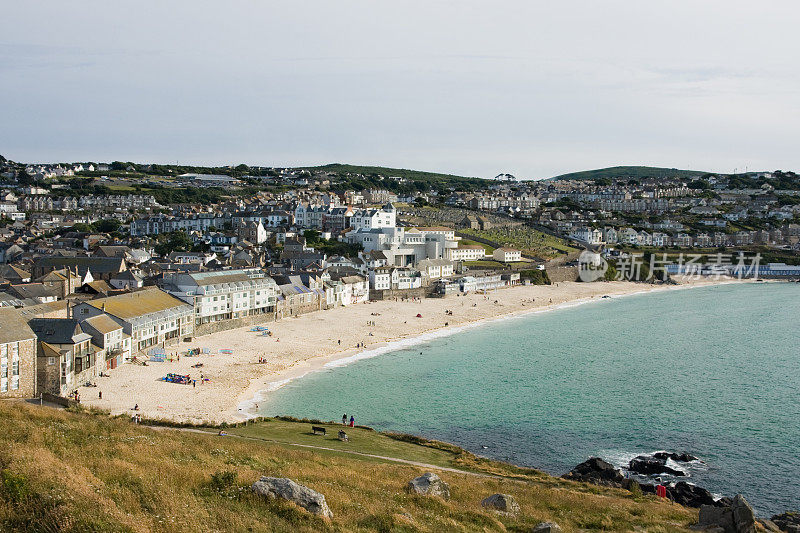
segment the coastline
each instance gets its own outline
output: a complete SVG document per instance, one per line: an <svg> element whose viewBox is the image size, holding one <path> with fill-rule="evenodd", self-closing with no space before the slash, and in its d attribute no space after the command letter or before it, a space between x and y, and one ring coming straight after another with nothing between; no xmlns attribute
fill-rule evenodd
<svg viewBox="0 0 800 533"><path fill-rule="evenodd" d="M283 385L313 372L393 351L496 321L572 307L600 300L605 295L615 298L666 290L680 290L742 281L726 279L682 280L678 285L647 285L629 282L561 282L556 285L532 285L500 289L487 295L477 294L444 298L429 298L418 301L379 301L311 313L264 324L274 333L272 337L262 337L244 327L195 338L193 342L168 347L169 354L182 354L192 347L209 348L210 354L143 366L128 364L116 369L109 378L97 378L98 388L80 388L83 404L110 410L112 414L130 413L137 404L143 417L188 422L236 422L258 415L257 405ZM211 380L193 387L158 381L169 372L207 377ZM219 354L221 349L233 349L230 355ZM267 363L258 363L260 357L266 358ZM103 391L103 399L98 398L98 391Z"/></svg>

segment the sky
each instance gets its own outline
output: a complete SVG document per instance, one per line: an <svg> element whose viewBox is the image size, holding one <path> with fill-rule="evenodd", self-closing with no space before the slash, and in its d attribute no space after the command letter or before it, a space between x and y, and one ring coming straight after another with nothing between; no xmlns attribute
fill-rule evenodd
<svg viewBox="0 0 800 533"><path fill-rule="evenodd" d="M256 0L84 1L30 0L6 3L0 23L0 155L23 162L123 161L191 164L293 166L339 163L366 164L491 177L505 171L521 178L542 178L578 170L636 164L725 172L749 170L800 170L800 4L796 0L774 1L707 0L415 1L282 1Z"/></svg>

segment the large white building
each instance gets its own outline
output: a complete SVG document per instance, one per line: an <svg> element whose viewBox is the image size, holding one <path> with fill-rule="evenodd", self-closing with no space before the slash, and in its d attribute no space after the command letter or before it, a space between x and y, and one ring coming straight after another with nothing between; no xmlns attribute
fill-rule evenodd
<svg viewBox="0 0 800 533"><path fill-rule="evenodd" d="M183 273L165 274L162 284L163 289L170 294L193 305L196 325L223 320L262 314L274 313L277 300L278 285L260 269L240 269L197 273Z"/></svg>

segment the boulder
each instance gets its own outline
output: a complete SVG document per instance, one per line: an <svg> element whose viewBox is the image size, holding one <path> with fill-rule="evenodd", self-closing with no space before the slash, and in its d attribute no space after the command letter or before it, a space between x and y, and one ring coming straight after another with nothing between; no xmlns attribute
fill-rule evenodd
<svg viewBox="0 0 800 533"><path fill-rule="evenodd" d="M711 493L707 490L692 484L681 481L672 486L667 488L667 496L676 503L686 506L698 508L704 505L711 506L717 506Z"/></svg>
<svg viewBox="0 0 800 533"><path fill-rule="evenodd" d="M668 474L679 477L686 476L685 472L666 466L666 459L663 459L644 455L640 455L631 460L628 467L630 471L640 474L647 475L651 475Z"/></svg>
<svg viewBox="0 0 800 533"><path fill-rule="evenodd" d="M657 452L652 455L656 458L665 460L670 459L677 462L689 462L693 461L698 460L698 458L687 453L661 452Z"/></svg>
<svg viewBox="0 0 800 533"><path fill-rule="evenodd" d="M288 478L277 478L264 476L252 485L253 492L271 500L272 499L281 498L292 502L302 507L311 513L322 516L326 518L332 518L333 515L326 502L324 495L309 488L299 484Z"/></svg>
<svg viewBox="0 0 800 533"><path fill-rule="evenodd" d="M704 529L719 528L726 533L755 533L756 530L754 513L751 507L742 495L737 495L732 501L731 506L701 505L699 514L698 529Z"/></svg>
<svg viewBox="0 0 800 533"><path fill-rule="evenodd" d="M594 457L578 465L562 477L570 480L587 482L600 485L615 486L620 487L624 479L621 472L609 463L598 457Z"/></svg>
<svg viewBox="0 0 800 533"><path fill-rule="evenodd" d="M450 498L450 492L448 484L441 480L438 475L429 472L412 480L408 484L408 490L415 493L424 495L437 496L447 500Z"/></svg>
<svg viewBox="0 0 800 533"><path fill-rule="evenodd" d="M552 522L542 522L533 527L530 533L561 533L561 528L556 523Z"/></svg>
<svg viewBox="0 0 800 533"><path fill-rule="evenodd" d="M782 514L773 516L770 520L780 528L780 530L789 533L800 533L800 513L791 511L789 511Z"/></svg>
<svg viewBox="0 0 800 533"><path fill-rule="evenodd" d="M777 524L770 520L757 518L756 520L761 526L764 530L770 532L775 533L779 533L782 531ZM800 530L796 531L800 532Z"/></svg>
<svg viewBox="0 0 800 533"><path fill-rule="evenodd" d="M481 501L481 506L499 511L515 514L520 511L520 506L511 495L498 493L490 496Z"/></svg>

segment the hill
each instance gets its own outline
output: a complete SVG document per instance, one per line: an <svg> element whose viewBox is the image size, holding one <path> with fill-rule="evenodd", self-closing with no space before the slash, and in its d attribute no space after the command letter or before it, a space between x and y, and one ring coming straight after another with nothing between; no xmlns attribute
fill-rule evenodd
<svg viewBox="0 0 800 533"><path fill-rule="evenodd" d="M312 436L309 423L270 419L228 429L229 436L217 436L216 430L199 428L169 429L132 424L126 417L113 418L100 413L62 411L15 402L0 402L3 430L0 434L0 531L93 532L133 531L527 531L541 521L554 520L566 530L682 531L697 518L697 512L663 500L619 490L566 481L531 470L479 458L452 445L404 436L392 436L361 428L348 428L350 442L339 442L333 435L340 426L329 424L328 436ZM284 501L265 501L253 495L248 487L262 475L288 477L324 494L335 517L326 522ZM408 481L426 471L436 471L451 487L450 501L409 494L404 489ZM482 499L497 492L512 494L522 507L518 515L502 515L480 506Z"/></svg>
<svg viewBox="0 0 800 533"><path fill-rule="evenodd" d="M480 178L422 171L375 166L368 166L341 164L336 163L319 166L298 168L298 170L307 170L311 172L331 172L341 179L353 182L354 188L361 189L371 186L386 188L393 190L397 189L392 184L393 180L377 180L379 176L386 178L393 177L403 178L415 185L416 190L425 190L432 188L441 190L453 187L459 190L472 190L488 186L492 180ZM359 174L363 178L358 178Z"/></svg>
<svg viewBox="0 0 800 533"><path fill-rule="evenodd" d="M708 173L703 171L684 170L671 168L666 168L642 166L619 166L607 168L575 172L561 175L549 178L551 180L577 180L612 179L634 179L639 180L649 178L661 179L668 178L675 178L691 180Z"/></svg>

